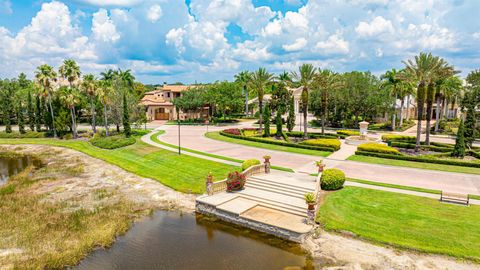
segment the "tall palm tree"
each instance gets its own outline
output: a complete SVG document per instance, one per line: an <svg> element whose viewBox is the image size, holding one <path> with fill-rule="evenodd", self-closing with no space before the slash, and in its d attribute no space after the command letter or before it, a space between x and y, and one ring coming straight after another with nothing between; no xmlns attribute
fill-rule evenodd
<svg viewBox="0 0 480 270"><path fill-rule="evenodd" d="M383 79L382 87L389 89L391 94L394 98L393 106L392 123L392 130L396 130L396 106L397 98L398 100L400 94L399 91L399 87L398 87L401 82L401 80L398 75L399 72L395 69L393 69L388 71L383 75L381 77L382 81Z"/></svg>
<svg viewBox="0 0 480 270"><path fill-rule="evenodd" d="M259 68L258 70L254 72L251 76L251 80L250 82L253 90L256 91L258 99L259 104L259 108L260 114L259 112L260 133L262 133L263 129L263 100L265 88L272 82L274 76L270 73L264 68Z"/></svg>
<svg viewBox="0 0 480 270"><path fill-rule="evenodd" d="M315 76L314 80L313 87L320 91L321 101L321 118L322 134L325 134L326 117L328 109L328 103L330 92L334 91L341 88L343 84L341 80L341 76L339 74L327 69L323 70L319 69Z"/></svg>
<svg viewBox="0 0 480 270"><path fill-rule="evenodd" d="M301 96L303 113L304 123L304 139L308 139L308 133L307 129L308 125L307 118L308 112L309 90L311 87L314 80L315 75L316 71L312 64L304 64L299 67L298 72L292 72L291 74L292 78L296 81L296 83L300 84L302 88L302 92Z"/></svg>
<svg viewBox="0 0 480 270"><path fill-rule="evenodd" d="M128 110L127 97L126 99L127 92L132 93L134 87L135 77L132 75L131 70L127 69L128 70L123 71L120 69L118 69L115 74L116 74L116 78L115 82L117 84L119 80L121 86L123 98L122 97L123 107L123 126L125 135L128 137L130 136L129 114ZM118 130L118 125L117 128Z"/></svg>
<svg viewBox="0 0 480 270"><path fill-rule="evenodd" d="M449 103L451 103L451 108L453 111L457 98L461 97L462 93L463 86L461 85L463 84L461 79L457 76L453 76L445 80L445 81L442 86L443 90L443 117L448 120L448 111ZM442 117L441 115L440 120Z"/></svg>
<svg viewBox="0 0 480 270"><path fill-rule="evenodd" d="M55 125L54 116L52 105L53 84L56 80L57 75L52 66L45 64L40 66L39 66L35 72L36 81L38 85L42 88L43 93L47 96L47 100L48 102L51 115L52 123L52 127L55 139L57 136Z"/></svg>
<svg viewBox="0 0 480 270"><path fill-rule="evenodd" d="M251 79L251 73L248 71L242 71L234 76L235 82L242 86L244 95L245 95L245 115L248 115L249 112L248 107L249 96L248 85L250 83Z"/></svg>
<svg viewBox="0 0 480 270"><path fill-rule="evenodd" d="M73 88L74 86L75 81L79 79L81 74L80 68L76 62L72 59L68 59L63 62L59 69L59 73L61 77L67 79L69 83L70 88Z"/></svg>
<svg viewBox="0 0 480 270"><path fill-rule="evenodd" d="M410 98L414 93L414 88L411 83L407 80L401 80L400 84L397 86L397 90L399 94L398 98L401 100L400 107L400 119L399 124L401 128L403 126L404 118L404 113L403 113L405 106L405 99L407 102L406 114L407 120L409 120ZM404 72L403 70L400 72Z"/></svg>
<svg viewBox="0 0 480 270"><path fill-rule="evenodd" d="M431 53L423 53L423 52L413 58L403 62L405 65L405 72L404 76L408 77L404 79L411 79L415 81L417 86L416 103L417 101L417 131L416 144L415 151L418 152L420 148L421 132L421 123L423 119L426 92L426 88L430 83L433 80L435 72L439 69L441 63L438 61L438 57L434 57Z"/></svg>
<svg viewBox="0 0 480 270"><path fill-rule="evenodd" d="M107 107L110 101L111 93L112 95L113 89L111 83L111 81L107 80L101 80L96 82L98 92L98 96L103 106L104 124L106 134L107 138L109 136L108 119L107 111Z"/></svg>
<svg viewBox="0 0 480 270"><path fill-rule="evenodd" d="M283 72L279 74L277 78L278 78L279 81L285 83L285 84L289 84L292 80L290 75L287 71L283 71Z"/></svg>
<svg viewBox="0 0 480 270"><path fill-rule="evenodd" d="M75 106L79 104L81 100L80 98L80 94L78 92L75 88L65 87L61 87L60 90L59 95L60 93L60 99L65 106L69 109L71 113L72 123L72 128L73 138L76 139L77 137L76 113Z"/></svg>
<svg viewBox="0 0 480 270"><path fill-rule="evenodd" d="M100 73L101 79L101 80L106 81L112 81L115 75L115 71L111 70L113 69L109 69L105 71Z"/></svg>
<svg viewBox="0 0 480 270"><path fill-rule="evenodd" d="M95 101L97 94L97 83L94 75L92 74L88 74L83 76L83 80L81 84L81 88L84 93L89 97L90 101L92 120L92 127L93 133L96 133L96 118Z"/></svg>

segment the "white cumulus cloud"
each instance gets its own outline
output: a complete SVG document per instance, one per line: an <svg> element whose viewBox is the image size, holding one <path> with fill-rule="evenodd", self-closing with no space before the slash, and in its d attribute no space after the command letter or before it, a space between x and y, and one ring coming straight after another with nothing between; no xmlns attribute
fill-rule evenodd
<svg viewBox="0 0 480 270"><path fill-rule="evenodd" d="M349 51L349 43L337 34L336 34L329 36L327 40L325 41L319 41L316 45L315 47L320 53L325 54L347 54Z"/></svg>
<svg viewBox="0 0 480 270"><path fill-rule="evenodd" d="M163 13L161 6L157 4L153 4L149 9L147 13L147 17L151 22L155 22L159 20L162 17Z"/></svg>
<svg viewBox="0 0 480 270"><path fill-rule="evenodd" d="M385 33L392 33L394 32L394 28L391 21L385 19L381 16L376 16L370 23L362 21L358 24L355 30L361 37L370 37Z"/></svg>
<svg viewBox="0 0 480 270"><path fill-rule="evenodd" d="M284 50L289 52L293 51L297 51L303 49L307 44L307 40L304 38L297 38L294 43L288 44L286 44L282 46Z"/></svg>

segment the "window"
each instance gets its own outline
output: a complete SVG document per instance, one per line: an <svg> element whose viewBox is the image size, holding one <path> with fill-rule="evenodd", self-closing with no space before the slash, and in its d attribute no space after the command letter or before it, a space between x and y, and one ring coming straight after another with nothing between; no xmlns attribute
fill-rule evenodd
<svg viewBox="0 0 480 270"><path fill-rule="evenodd" d="M167 97L170 98L170 92L167 92Z"/></svg>

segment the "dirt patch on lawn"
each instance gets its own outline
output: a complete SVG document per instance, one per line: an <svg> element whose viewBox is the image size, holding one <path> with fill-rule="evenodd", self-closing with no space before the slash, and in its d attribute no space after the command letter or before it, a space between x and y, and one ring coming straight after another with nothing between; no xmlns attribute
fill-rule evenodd
<svg viewBox="0 0 480 270"><path fill-rule="evenodd" d="M304 243L304 248L310 251L312 255L316 265L320 265L324 269L409 269L437 269L468 270L479 269L480 265L475 264L437 255L432 255L411 251L399 250L391 247L379 246L355 238L346 231L344 235L328 232L317 228L316 233L308 237Z"/></svg>

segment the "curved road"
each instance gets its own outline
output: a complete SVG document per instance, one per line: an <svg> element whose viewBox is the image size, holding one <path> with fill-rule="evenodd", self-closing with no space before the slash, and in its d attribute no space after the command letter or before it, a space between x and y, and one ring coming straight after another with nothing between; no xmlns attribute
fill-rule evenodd
<svg viewBox="0 0 480 270"><path fill-rule="evenodd" d="M347 177L394 184L418 187L430 189L442 190L459 193L480 194L480 175L455 173L391 166L372 164L328 158L324 158L324 162L328 168L337 168L344 171ZM310 173L316 172L315 161L322 158L313 156L270 150L235 144L210 139L203 136L207 131L206 126L181 126L181 146L183 147L214 154L244 160L244 159L255 158L261 160L264 155L271 155L273 165L291 168L297 172ZM164 125L156 128L167 131L158 139L173 145L178 145L178 126ZM141 138L147 143L167 149L168 147L152 142L148 135ZM208 131L218 131L229 127L215 127L209 126ZM248 126L251 124L247 122L234 127ZM216 161L228 163L222 160L216 160ZM169 150L177 151L174 149L170 148ZM208 158L200 155L199 157Z"/></svg>

